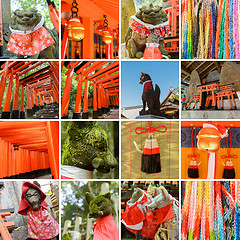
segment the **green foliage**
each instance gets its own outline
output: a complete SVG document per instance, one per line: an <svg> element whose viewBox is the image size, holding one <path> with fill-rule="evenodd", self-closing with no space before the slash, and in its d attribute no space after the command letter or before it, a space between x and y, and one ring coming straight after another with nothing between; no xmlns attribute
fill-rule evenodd
<svg viewBox="0 0 240 240"><path fill-rule="evenodd" d="M45 23L48 28L51 29L53 28L52 22L51 22L50 18L48 5L46 0L33 0L35 1L29 0L11 0L11 7L12 11L15 11L17 9L32 9L30 8L36 9L43 15L45 19ZM55 4L58 10L59 10L59 1L55 0L52 0Z"/></svg>
<svg viewBox="0 0 240 240"><path fill-rule="evenodd" d="M85 193L88 192L92 193L93 195L97 196L101 194L101 185L106 182L102 181L88 181L90 182L84 181L62 181L61 186L62 192L62 199L61 208L62 212L61 217L61 221L62 227L64 226L64 222L67 220L75 221L76 217L82 217L82 221L84 222L87 220L87 216L89 212L89 207L85 197ZM118 197L119 190L118 186L118 182L114 181L111 181L107 183L109 183L109 187L111 195L112 196L114 196Z"/></svg>
<svg viewBox="0 0 240 240"><path fill-rule="evenodd" d="M73 75L71 89L71 91L69 103L69 111L72 112L74 111L76 98L77 94L78 84L78 80L76 80L76 77L77 75L74 71ZM67 77L66 73L68 69L64 66L61 73L61 96L62 98L66 82ZM88 98L94 97L93 96L93 86L91 86L89 85L93 82L89 82L88 94ZM81 97L82 95L81 105L81 109L83 106L84 90L85 86L85 82L83 82L82 87L82 92Z"/></svg>

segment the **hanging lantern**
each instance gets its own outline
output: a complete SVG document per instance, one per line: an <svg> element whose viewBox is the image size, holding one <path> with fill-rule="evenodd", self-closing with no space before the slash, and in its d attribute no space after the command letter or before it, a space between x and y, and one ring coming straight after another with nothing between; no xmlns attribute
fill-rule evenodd
<svg viewBox="0 0 240 240"><path fill-rule="evenodd" d="M220 143L221 137L219 132L217 129L209 127L204 127L206 128L202 128L197 136L198 141L197 145L200 150L207 150L213 152L217 152L220 147Z"/></svg>
<svg viewBox="0 0 240 240"><path fill-rule="evenodd" d="M103 23L104 29L102 33L102 41L106 44L111 44L113 39L113 38L108 29L108 24L107 15L102 16L105 18Z"/></svg>
<svg viewBox="0 0 240 240"><path fill-rule="evenodd" d="M106 44L111 44L113 39L113 38L109 32L108 30L104 30L102 34L102 41Z"/></svg>
<svg viewBox="0 0 240 240"><path fill-rule="evenodd" d="M78 5L76 1L77 0L73 0L72 5L71 11L72 13L71 18L67 23L66 32L67 30L67 36L69 40L74 41L79 41L83 39L84 37L84 31L85 29L78 16Z"/></svg>
<svg viewBox="0 0 240 240"><path fill-rule="evenodd" d="M74 41L79 41L83 39L84 37L84 33L85 29L83 25L78 18L74 18L70 20L67 26L66 32L67 30L67 36L69 40Z"/></svg>
<svg viewBox="0 0 240 240"><path fill-rule="evenodd" d="M216 178L217 160L217 152L220 147L220 140L223 138L228 136L228 130L225 128L221 126L208 122L210 123L204 123L202 128L197 136L198 141L197 145L200 150L207 150L208 152L208 160L207 175L207 179L211 179Z"/></svg>

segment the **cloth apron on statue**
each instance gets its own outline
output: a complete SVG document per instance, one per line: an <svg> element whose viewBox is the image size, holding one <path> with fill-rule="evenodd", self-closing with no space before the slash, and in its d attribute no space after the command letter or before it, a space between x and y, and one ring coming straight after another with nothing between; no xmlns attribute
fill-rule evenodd
<svg viewBox="0 0 240 240"><path fill-rule="evenodd" d="M112 216L108 216L97 219L96 225L93 227L94 235L93 240L119 240L119 232L115 222Z"/></svg>
<svg viewBox="0 0 240 240"><path fill-rule="evenodd" d="M142 230L143 222L145 219L145 214L147 210L145 204L147 201L147 197L145 193L138 199L139 200L135 203L128 203L127 201L127 206L124 212L121 217L122 218L122 222L128 230L137 235L138 231Z"/></svg>
<svg viewBox="0 0 240 240"><path fill-rule="evenodd" d="M43 16L41 20L32 30L23 31L19 30L15 30L10 27L9 27L12 33L9 40L7 47L7 50L16 54L18 54L24 56L31 56L39 53L51 45L55 42L49 32L43 27L44 20Z"/></svg>
<svg viewBox="0 0 240 240"><path fill-rule="evenodd" d="M152 212L147 212L146 215L146 219L144 222L143 227L141 233L144 237L152 239L154 239L154 237L161 223L162 223L168 220L175 218L174 212L172 206L172 204L171 204Z"/></svg>
<svg viewBox="0 0 240 240"><path fill-rule="evenodd" d="M32 209L27 212L28 234L29 237L35 239L50 239L56 237L59 233L59 226L58 224L48 212L46 209L42 208L40 210L36 211L32 210Z"/></svg>

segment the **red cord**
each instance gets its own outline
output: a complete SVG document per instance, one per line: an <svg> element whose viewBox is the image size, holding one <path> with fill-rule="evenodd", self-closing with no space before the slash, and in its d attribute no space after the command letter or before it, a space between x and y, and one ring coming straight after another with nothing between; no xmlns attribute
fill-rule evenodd
<svg viewBox="0 0 240 240"><path fill-rule="evenodd" d="M235 158L236 160L237 156L238 155L230 155L232 142L231 131L230 127L229 130L228 128L229 134L226 138L226 145L227 151L227 155L222 155L221 157L222 159L229 158ZM229 135L230 141L228 146L228 144L228 137Z"/></svg>
<svg viewBox="0 0 240 240"><path fill-rule="evenodd" d="M198 154L196 154L197 141L196 138L197 140L196 135L196 129L195 126L192 130L191 139L192 150L192 154L191 154L186 157L191 158L198 158L201 156ZM194 140L196 141L193 141L193 136L195 132Z"/></svg>
<svg viewBox="0 0 240 240"><path fill-rule="evenodd" d="M138 134L143 134L148 132L149 133L158 132L165 133L167 131L167 127L165 126L160 126L153 128L152 125L152 121L148 121L148 126L150 127L146 128L138 127L135 129L135 133ZM157 129L159 129L163 127L165 129L162 131ZM137 131L140 130L140 132Z"/></svg>

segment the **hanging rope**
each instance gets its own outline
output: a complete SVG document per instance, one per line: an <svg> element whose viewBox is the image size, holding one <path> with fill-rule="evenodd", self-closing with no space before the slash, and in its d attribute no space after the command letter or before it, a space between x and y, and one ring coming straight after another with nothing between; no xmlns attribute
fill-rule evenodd
<svg viewBox="0 0 240 240"><path fill-rule="evenodd" d="M236 159L237 157L237 155L233 155L229 154L231 153L232 139L231 134L231 130L229 127L228 130L229 134L226 138L226 143L227 151L227 155L222 155L221 158L223 159L228 158L232 158ZM230 139L229 141L229 145L228 142L228 138Z"/></svg>
<svg viewBox="0 0 240 240"><path fill-rule="evenodd" d="M149 133L158 132L165 133L167 131L167 127L165 126L160 126L153 128L152 125L152 121L148 121L148 128L137 127L135 130L135 133L138 134L143 134L148 132ZM164 130L162 131L157 129L161 129L159 128L164 128ZM140 132L137 131L140 130Z"/></svg>
<svg viewBox="0 0 240 240"><path fill-rule="evenodd" d="M192 154L191 154L186 157L191 158L198 158L201 156L198 154L196 154L197 143L197 139L196 136L197 136L196 132L196 128L195 127L192 129L191 140L192 150Z"/></svg>
<svg viewBox="0 0 240 240"><path fill-rule="evenodd" d="M207 0L209 1L201 0L197 1L189 0L183 0L181 7L182 7L182 56L184 59L199 58L204 58L235 59L239 59L239 40L240 36L239 7L239 0Z"/></svg>

